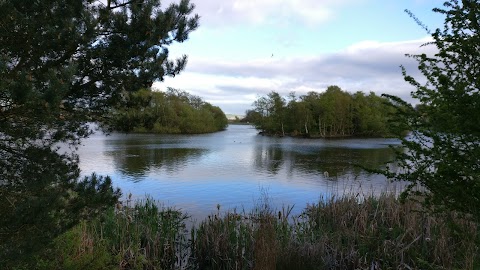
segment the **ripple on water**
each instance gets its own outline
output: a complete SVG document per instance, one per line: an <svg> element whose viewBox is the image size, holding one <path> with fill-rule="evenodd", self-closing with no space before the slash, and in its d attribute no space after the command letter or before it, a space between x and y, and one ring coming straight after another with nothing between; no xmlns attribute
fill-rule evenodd
<svg viewBox="0 0 480 270"><path fill-rule="evenodd" d="M136 199L148 195L171 206L176 206L199 217L215 211L218 203L223 209L244 208L250 209L266 193L274 206L295 205L295 211L301 211L307 204L317 201L321 196L340 193L350 190L366 192L380 190L388 185L384 178L366 173L353 165L360 164L379 167L386 161L392 158L392 153L388 148L388 144L399 144L393 139L350 139L334 140L260 137L255 130L248 126L231 126L226 131L212 134L194 135L115 134L111 136L95 135L85 141L79 152L81 160L80 166L84 175L93 172L112 176L115 185L121 188L125 194L132 193ZM324 171L329 172L329 177L325 177Z"/></svg>

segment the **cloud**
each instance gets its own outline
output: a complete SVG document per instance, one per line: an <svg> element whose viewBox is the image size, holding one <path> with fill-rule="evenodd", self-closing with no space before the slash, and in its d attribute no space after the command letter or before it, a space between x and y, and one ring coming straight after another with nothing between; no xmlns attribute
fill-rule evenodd
<svg viewBox="0 0 480 270"><path fill-rule="evenodd" d="M224 0L222 1L214 0L191 1L196 6L195 11L202 17L201 24L209 26L224 26L225 22L232 23L266 24L279 23L289 21L297 21L306 24L318 24L326 21L334 17L335 12L335 8L349 4L358 3L360 0L257 0ZM164 7L169 4L178 2L180 0L170 0L164 2Z"/></svg>
<svg viewBox="0 0 480 270"><path fill-rule="evenodd" d="M263 23L274 18L292 19L299 18L305 22L310 23L319 23L329 19L333 16L333 12L331 5L335 2L331 1L309 1L287 0L265 0L261 1L255 0L237 0L233 2L233 10L251 22L258 23Z"/></svg>
<svg viewBox="0 0 480 270"><path fill-rule="evenodd" d="M409 74L417 78L422 78L417 68L417 62L410 58L405 57L405 53L433 53L433 46L419 47L430 39L415 40L400 42L385 42L365 41L354 44L347 48L336 53L314 57L274 59L269 58L246 61L229 62L225 61L213 62L208 59L196 58L191 58L185 72L174 78L167 78L164 83L156 85L160 88L170 86L186 90L205 99L215 105L219 106L227 113L242 113L247 110L256 98L272 91L276 91L285 96L290 92L295 91L299 96L311 91L323 91L330 85L338 85L344 90L351 92L361 91L368 92L373 91L379 94L386 93L396 95L411 102L410 93L414 88L404 81L401 72L400 65L404 66Z"/></svg>

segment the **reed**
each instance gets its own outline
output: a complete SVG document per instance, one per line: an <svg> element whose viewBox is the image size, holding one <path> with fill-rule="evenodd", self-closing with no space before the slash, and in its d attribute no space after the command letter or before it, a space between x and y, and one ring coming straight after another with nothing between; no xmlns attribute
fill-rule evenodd
<svg viewBox="0 0 480 270"><path fill-rule="evenodd" d="M348 196L337 199L321 200L318 204L308 207L296 223L295 227L297 249L290 249L286 256L299 249L299 256L311 266L318 265L320 269L388 269L392 268L413 269L473 269L478 256L478 232L477 227L474 223L461 219L456 219L455 215L439 217L434 217L422 211L419 205L413 202L400 204L394 195L383 194L378 197L367 197L360 203L352 196ZM315 258L322 258L318 262Z"/></svg>
<svg viewBox="0 0 480 270"><path fill-rule="evenodd" d="M133 203L130 196L128 200L107 211L97 219L88 223L84 222L56 241L54 250L50 252L56 255L48 263L42 258L37 268L42 269L176 269L185 268L188 262L189 246L185 221L189 216L175 209L162 207L156 202L149 198Z"/></svg>
<svg viewBox="0 0 480 270"><path fill-rule="evenodd" d="M129 200L108 212L93 222L83 223L57 240L53 258L38 260L45 265L44 269L71 269L269 269L477 269L480 265L478 244L480 240L478 225L453 213L441 216L433 216L423 211L419 204L411 201L401 204L394 194L384 193L378 196L367 196L347 195L321 199L316 204L308 205L301 215L291 215L292 207L284 207L279 210L272 208L265 196L252 211L222 211L219 205L217 210L197 225L187 228L188 216L178 210L162 207L150 199L134 203Z"/></svg>
<svg viewBox="0 0 480 270"><path fill-rule="evenodd" d="M427 213L415 202L399 203L395 195L384 193L378 197L368 196L359 201L357 196L347 196L320 200L317 204L309 205L300 216L290 216L289 208L284 208L277 213L268 207L237 215L236 211L222 215L218 213L201 223L196 235L196 247L193 255L200 269L399 269L474 269L479 264L478 249L479 234L477 225L454 214L447 216L432 216Z"/></svg>
<svg viewBox="0 0 480 270"><path fill-rule="evenodd" d="M101 241L105 241L111 252L118 259L119 269L173 269L187 264L188 245L186 236L187 232L185 222L188 216L180 211L170 208L165 208L161 207L153 200L149 198L145 200L136 202L132 208L129 201L124 205L118 205L115 210L112 210L91 226L91 232L95 238Z"/></svg>

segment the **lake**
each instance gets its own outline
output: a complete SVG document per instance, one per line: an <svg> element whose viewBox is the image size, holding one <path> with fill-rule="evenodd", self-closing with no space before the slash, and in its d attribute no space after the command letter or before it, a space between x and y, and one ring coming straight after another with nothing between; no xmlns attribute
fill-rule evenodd
<svg viewBox="0 0 480 270"><path fill-rule="evenodd" d="M293 213L299 213L309 203L316 203L319 199L346 192L365 194L378 193L392 187L384 176L368 173L357 165L373 168L378 168L393 159L393 152L387 145L399 145L399 141L395 139L310 139L283 137L284 138L261 136L253 127L246 125L230 125L227 130L218 133L197 135L120 134L116 133L106 136L100 133L93 135L83 142L83 146L79 148L81 174L88 175L95 171L98 175L110 175L115 186L121 188L124 195L131 193L134 198L152 197L167 206L173 206L184 210L195 218L202 218L216 210L217 204L224 210L234 209L250 209L266 195L270 203L277 208L288 205L294 206Z"/></svg>

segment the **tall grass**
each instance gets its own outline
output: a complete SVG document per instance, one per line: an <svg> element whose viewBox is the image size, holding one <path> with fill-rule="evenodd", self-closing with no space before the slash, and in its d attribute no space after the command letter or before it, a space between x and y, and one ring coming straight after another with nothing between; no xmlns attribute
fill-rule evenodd
<svg viewBox="0 0 480 270"><path fill-rule="evenodd" d="M301 257L309 269L317 268L322 269L399 269L473 269L478 250L475 240L478 236L477 227L472 223L465 220L457 220L451 217L433 217L421 211L420 206L412 202L400 204L394 196L384 194L377 198L368 197L361 204L353 197L344 197L337 199L324 200L306 209L295 226L296 235L293 243L298 246L294 248L288 248L283 257L288 261L294 261L288 258L289 253L296 257ZM458 229L452 231L453 226Z"/></svg>
<svg viewBox="0 0 480 270"><path fill-rule="evenodd" d="M453 213L443 216L432 216L425 213L416 202L399 203L395 195L385 193L377 197L367 196L360 200L355 196L346 195L338 198L323 199L313 205L308 205L301 215L291 215L292 207L284 207L279 210L271 208L268 199L262 200L251 212L233 210L222 212L220 208L198 224L187 229L187 215L175 209L159 207L154 201L149 199L135 203L128 202L113 209L94 222L85 223L58 239L53 257L40 261L51 270L53 264L59 269L258 269L474 269L480 267L478 244L480 240L477 224L458 217Z"/></svg>
<svg viewBox="0 0 480 270"><path fill-rule="evenodd" d="M54 249L48 254L49 260L41 259L37 268L44 269L176 269L185 268L188 262L189 246L186 225L187 215L175 209L161 207L153 200L148 198L134 203L129 199L104 213L100 218L88 223L84 222L68 233L57 239Z"/></svg>
<svg viewBox="0 0 480 270"><path fill-rule="evenodd" d="M132 208L127 201L127 205L117 205L117 208L104 215L102 219L94 223L90 230L95 238L105 242L112 254L115 254L121 269L171 269L183 266L186 262L188 251L185 220L189 217L180 211L169 208L159 208L155 201L147 198L146 200L137 202Z"/></svg>
<svg viewBox="0 0 480 270"><path fill-rule="evenodd" d="M276 213L268 207L239 216L234 213L228 213L224 216L211 218L201 224L201 230L197 232L195 256L201 269L400 269L474 269L478 264L478 243L479 233L475 224L452 215L441 217L434 217L422 212L420 206L412 202L400 204L394 195L383 194L378 197L367 197L360 204L355 196L347 196L325 200L320 200L317 204L308 206L300 216L289 217L288 209Z"/></svg>

